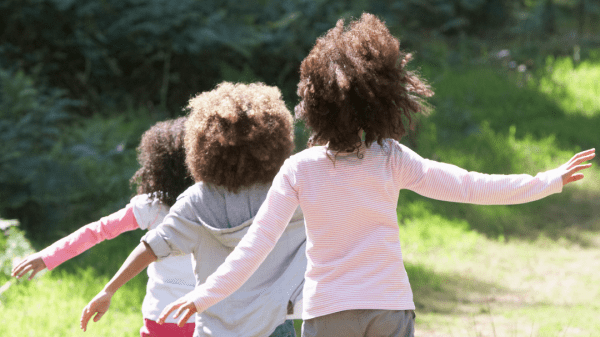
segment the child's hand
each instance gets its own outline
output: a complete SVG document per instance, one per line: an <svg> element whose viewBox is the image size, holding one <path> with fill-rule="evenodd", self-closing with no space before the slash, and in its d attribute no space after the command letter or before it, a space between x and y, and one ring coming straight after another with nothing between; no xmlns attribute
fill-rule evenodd
<svg viewBox="0 0 600 337"><path fill-rule="evenodd" d="M179 309L172 318L178 318L183 312L187 310L185 314L178 322L178 327L183 327L187 322L192 315L197 312L195 305L191 300L188 300L185 296L169 304L161 313L157 321L158 324L163 324L170 313L179 307Z"/></svg>
<svg viewBox="0 0 600 337"><path fill-rule="evenodd" d="M30 271L32 271L31 275L29 276L28 280L31 280L37 273L46 268L45 264L39 253L36 253L29 256L22 261L15 267L14 267L12 271L11 276L15 277L20 278L25 274Z"/></svg>
<svg viewBox="0 0 600 337"><path fill-rule="evenodd" d="M80 321L80 328L86 331L88 321L95 313L96 315L92 321L97 322L104 315L109 308L110 304L113 294L103 290L99 294L95 296L93 300L89 302L87 306L84 309Z"/></svg>
<svg viewBox="0 0 600 337"><path fill-rule="evenodd" d="M562 176L563 186L571 182L583 179L584 175L581 173L576 173L579 171L591 167L592 163L582 165L582 163L592 159L595 157L595 149L590 149L579 153L572 157L569 161L558 168L558 169L563 171Z"/></svg>

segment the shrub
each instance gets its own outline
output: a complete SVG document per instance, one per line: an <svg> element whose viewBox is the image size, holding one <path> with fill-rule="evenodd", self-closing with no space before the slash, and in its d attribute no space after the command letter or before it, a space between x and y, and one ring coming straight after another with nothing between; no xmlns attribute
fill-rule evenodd
<svg viewBox="0 0 600 337"><path fill-rule="evenodd" d="M66 196L72 193L72 189L77 187L79 175L73 165L55 160L52 155L65 123L69 118L68 109L76 105L76 101L65 98L63 91L52 89L39 89L35 87L32 78L26 75L22 71L12 72L0 69L0 141L2 145L0 149L0 212L11 218L18 218L26 230L31 230L40 222L56 220L52 216L51 208L56 207L67 200Z"/></svg>
<svg viewBox="0 0 600 337"><path fill-rule="evenodd" d="M64 92L54 89L38 89L31 77L21 71L13 72L0 69L0 141L3 145L0 149L0 213L19 220L23 229L37 242L54 240L69 233L75 228L96 219L124 206L132 195L128 181L137 168L136 149L142 133L164 115L150 113L143 109L131 109L111 118L97 117L86 119L72 117L68 112L79 103L64 97Z"/></svg>

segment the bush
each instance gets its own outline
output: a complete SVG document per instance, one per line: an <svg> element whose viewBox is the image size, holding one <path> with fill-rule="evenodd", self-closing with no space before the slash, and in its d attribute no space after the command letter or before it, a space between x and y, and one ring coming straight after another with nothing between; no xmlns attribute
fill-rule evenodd
<svg viewBox="0 0 600 337"><path fill-rule="evenodd" d="M0 212L9 217L19 219L26 231L33 230L37 223L56 220L53 216L51 209L65 202L77 186L80 176L72 164L58 161L53 158L55 147L66 122L70 118L67 110L78 103L65 97L61 90L36 88L31 77L25 75L22 71L12 72L0 69L0 141L3 145L0 149Z"/></svg>
<svg viewBox="0 0 600 337"><path fill-rule="evenodd" d="M359 17L365 11L379 15L386 20L392 31L406 35L424 30L440 32L471 31L478 32L492 22L502 23L509 14L512 1L486 0L390 0L374 2L361 0L325 1L286 0L212 1L182 0L175 2L167 0L8 0L0 3L0 66L20 68L43 77L52 86L68 90L69 96L84 101L79 113L88 115L120 107L126 102L155 106L177 113L193 93L211 89L222 80L239 81L259 81L279 86L290 104L296 102L297 68L318 37L334 25L339 18Z"/></svg>
<svg viewBox="0 0 600 337"><path fill-rule="evenodd" d="M64 92L54 89L38 89L32 78L21 71L15 72L0 70L0 140L3 145L0 149L0 213L19 220L23 229L37 242L54 240L69 233L75 228L125 206L132 194L128 181L137 168L136 150L141 134L159 119L165 119L164 115L151 113L143 109L130 109L112 118L95 117L90 119L72 117L68 111L77 106L78 102L64 97Z"/></svg>

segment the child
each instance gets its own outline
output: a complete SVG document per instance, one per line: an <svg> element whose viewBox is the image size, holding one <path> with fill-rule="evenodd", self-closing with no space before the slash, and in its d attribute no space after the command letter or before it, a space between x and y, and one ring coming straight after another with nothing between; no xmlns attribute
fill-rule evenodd
<svg viewBox="0 0 600 337"><path fill-rule="evenodd" d="M199 286L223 262L247 231L265 198L271 182L286 158L291 154L294 145L292 118L283 101L279 89L261 84L242 84L222 83L213 90L198 95L189 101L185 141L187 163L196 183L180 196L160 226L149 232L109 283L84 309L81 320L83 328L95 313L101 314L115 291L154 260L177 254L192 254L196 281ZM297 303L301 293L306 266L305 245L306 239L302 214L296 207L286 222L281 241L267 258L267 263L236 292L225 301L196 316L196 330L194 336L295 336L293 321L284 321L289 304Z"/></svg>
<svg viewBox="0 0 600 337"><path fill-rule="evenodd" d="M482 204L512 204L529 202L561 191L563 185L584 177L577 172L590 166L580 164L594 157L594 149L576 155L565 165L532 177L528 175L488 175L466 171L455 166L424 159L397 141L403 136L412 115L426 110L426 106L413 93L428 97L433 93L417 76L403 69L410 57L400 51L398 42L374 15L365 14L346 29L342 20L322 38L317 43L301 65L298 93L301 99L295 114L312 129L311 144L316 145L289 158L280 169L265 200L248 232L222 266L190 294L168 306L161 314L159 323L176 309L175 317L182 315L182 323L194 312L202 313L240 287L258 268L280 237L296 207L301 206L305 217L308 264L305 279L302 336L412 336L414 332L414 305L412 293L402 258L396 209L400 189L409 189L427 197L449 201Z"/></svg>
<svg viewBox="0 0 600 337"><path fill-rule="evenodd" d="M192 185L193 181L185 165L184 133L185 117L157 123L143 134L138 150L138 160L141 166L130 180L132 185L137 185L137 194L124 209L85 226L43 250L28 257L13 269L12 275L19 278L32 269L29 281L37 273L45 268L52 269L104 240L113 238L126 231L137 229L152 229L161 223L179 194ZM171 321L165 326L156 325L156 319L165 305L193 290L195 283L190 256L175 256L152 264L148 269L147 291L142 306L144 325L140 331L140 336L192 336L194 328L193 317L184 327L179 327Z"/></svg>

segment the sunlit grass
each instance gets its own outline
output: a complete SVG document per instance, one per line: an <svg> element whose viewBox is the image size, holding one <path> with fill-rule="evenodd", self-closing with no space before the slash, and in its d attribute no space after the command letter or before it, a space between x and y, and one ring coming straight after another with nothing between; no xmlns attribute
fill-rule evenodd
<svg viewBox="0 0 600 337"><path fill-rule="evenodd" d="M546 70L539 82L539 89L560 106L562 110L569 114L580 114L587 117L597 116L600 112L600 70L600 59L590 60L585 60L576 66L570 57L564 57L556 59L549 57L546 61ZM600 57L600 53L596 52L595 55Z"/></svg>
<svg viewBox="0 0 600 337"><path fill-rule="evenodd" d="M65 263L52 271L39 273L32 281L10 279L10 285L0 296L0 336L88 336L139 336L139 329L143 324L141 305L144 297L147 277L144 272L133 279L119 290L113 298L110 309L100 321L95 323L90 321L87 332L83 332L79 327L79 318L84 307L105 285L137 243L142 232L137 231L124 234L112 240L101 243L87 252ZM5 280L10 278L3 274Z"/></svg>
<svg viewBox="0 0 600 337"><path fill-rule="evenodd" d="M109 279L105 276L98 276L93 269L87 268L74 274L70 273L53 272L47 273L41 277L37 277L31 282L26 281L15 283L3 294L0 309L0 336L7 336L118 336L139 336L139 329L142 325L141 305L145 290L142 283L133 280L132 284L124 286L114 297L109 311L98 323L90 322L86 333L79 329L79 318L84 307L102 288Z"/></svg>
<svg viewBox="0 0 600 337"><path fill-rule="evenodd" d="M600 336L600 292L596 285L600 280L600 171L594 167L585 172L585 180L566 187L563 192L529 204L509 206L479 206L433 201L406 191L401 192L399 204L400 238L417 308L417 336ZM560 166L576 152L591 147L597 147L600 116L599 86L600 62L585 61L576 66L563 58L552 62L552 72L540 74L529 83L519 82L519 78L495 68L448 69L432 83L436 92L434 114L422 120L416 150L424 157L457 165L469 170L487 173L526 173L531 175Z"/></svg>
<svg viewBox="0 0 600 337"><path fill-rule="evenodd" d="M417 329L419 336L555 336L562 331L568 331L572 336L578 331L587 336L600 333L600 322L590 318L600 315L600 290L595 286L600 280L600 251L598 247L583 248L566 240L556 241L542 237L532 242L514 239L508 242L491 239L470 230L468 224L461 220L448 220L439 215L431 214L426 204L416 203L409 212L414 216L400 225L400 238L417 309Z"/></svg>

